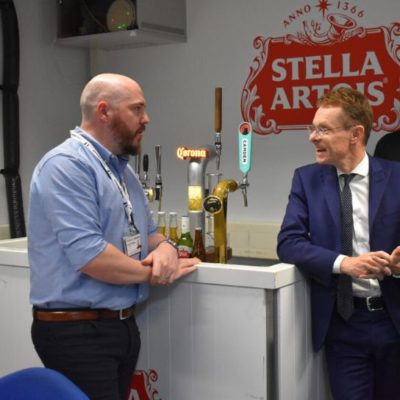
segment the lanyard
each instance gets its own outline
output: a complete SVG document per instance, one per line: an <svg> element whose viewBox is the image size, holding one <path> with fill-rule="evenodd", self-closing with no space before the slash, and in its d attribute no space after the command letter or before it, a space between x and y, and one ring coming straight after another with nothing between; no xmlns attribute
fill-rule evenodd
<svg viewBox="0 0 400 400"><path fill-rule="evenodd" d="M122 197L124 209L130 226L134 227L133 213L133 209L125 182L120 182L115 176L105 161L91 143L87 140L80 134L76 132L72 131L70 133L72 138L77 140L83 144L98 160L104 170L117 187Z"/></svg>

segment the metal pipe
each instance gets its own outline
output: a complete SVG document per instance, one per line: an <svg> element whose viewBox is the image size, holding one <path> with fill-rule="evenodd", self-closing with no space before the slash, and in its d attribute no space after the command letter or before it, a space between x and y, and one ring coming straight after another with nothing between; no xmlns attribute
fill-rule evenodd
<svg viewBox="0 0 400 400"><path fill-rule="evenodd" d="M205 189L205 179L206 169L209 161L214 159L216 155L215 147L211 145L205 145L200 147L208 151L208 158L190 158L189 162L187 179L188 183L188 212L190 223L190 227L192 238L196 227L201 227L204 234L204 227L205 223L204 212L202 205L202 200L204 199ZM196 202L196 206L192 205Z"/></svg>

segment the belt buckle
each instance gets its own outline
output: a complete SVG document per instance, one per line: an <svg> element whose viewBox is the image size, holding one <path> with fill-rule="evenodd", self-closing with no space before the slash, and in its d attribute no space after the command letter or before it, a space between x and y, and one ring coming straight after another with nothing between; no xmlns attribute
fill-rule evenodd
<svg viewBox="0 0 400 400"><path fill-rule="evenodd" d="M124 320L128 318L130 316L124 316L124 312L128 310L125 309L120 309L119 312L119 318L120 320Z"/></svg>
<svg viewBox="0 0 400 400"><path fill-rule="evenodd" d="M125 309L120 309L119 312L119 319L122 320L128 319L132 314L130 312L131 309L129 308Z"/></svg>
<svg viewBox="0 0 400 400"><path fill-rule="evenodd" d="M373 296L368 296L370 297L366 297L366 302L368 310L372 312L373 311L383 310L383 307L373 307L372 302Z"/></svg>

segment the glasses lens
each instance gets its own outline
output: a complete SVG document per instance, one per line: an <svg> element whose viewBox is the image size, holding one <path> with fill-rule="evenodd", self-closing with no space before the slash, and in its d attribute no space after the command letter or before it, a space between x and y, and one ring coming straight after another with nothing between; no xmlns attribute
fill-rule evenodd
<svg viewBox="0 0 400 400"><path fill-rule="evenodd" d="M311 134L315 131L317 130L315 126L313 125L309 125L307 128L308 131L310 135Z"/></svg>

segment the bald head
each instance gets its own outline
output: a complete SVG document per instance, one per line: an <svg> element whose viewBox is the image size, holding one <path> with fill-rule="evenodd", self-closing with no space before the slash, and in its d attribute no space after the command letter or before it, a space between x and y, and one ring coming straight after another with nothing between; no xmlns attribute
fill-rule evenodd
<svg viewBox="0 0 400 400"><path fill-rule="evenodd" d="M84 131L92 136L115 155L134 155L140 152L141 142L146 126L150 122L146 109L146 102L143 92L137 82L125 76L116 74L107 73L98 75L91 79L82 91L80 103L82 115L81 127Z"/></svg>
<svg viewBox="0 0 400 400"><path fill-rule="evenodd" d="M116 105L127 98L132 95L132 92L141 92L140 86L132 79L122 75L110 73L103 73L94 77L87 83L82 92L80 100L80 104L82 116L82 121L87 121L93 119L97 104L101 101L105 101L112 107Z"/></svg>

